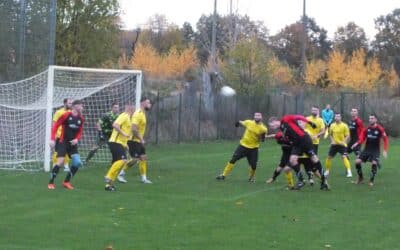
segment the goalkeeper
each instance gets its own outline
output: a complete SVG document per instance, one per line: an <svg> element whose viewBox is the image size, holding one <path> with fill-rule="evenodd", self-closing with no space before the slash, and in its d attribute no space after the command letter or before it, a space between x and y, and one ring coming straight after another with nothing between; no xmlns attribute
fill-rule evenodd
<svg viewBox="0 0 400 250"><path fill-rule="evenodd" d="M107 142L108 145L108 141L111 135L113 128L113 124L119 114L119 105L117 102L113 102L111 107L111 111L107 113L100 119L98 121L96 124L97 129L98 133L98 138L97 142L89 152L85 162L86 165L90 160L96 153L99 149L103 147Z"/></svg>

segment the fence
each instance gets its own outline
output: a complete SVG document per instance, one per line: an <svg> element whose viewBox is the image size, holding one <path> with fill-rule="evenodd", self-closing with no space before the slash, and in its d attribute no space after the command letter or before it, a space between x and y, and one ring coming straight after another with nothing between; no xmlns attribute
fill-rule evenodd
<svg viewBox="0 0 400 250"><path fill-rule="evenodd" d="M36 74L42 71L49 65L54 63L54 56L56 21L56 0L1 0L0 6L0 83L19 80Z"/></svg>
<svg viewBox="0 0 400 250"><path fill-rule="evenodd" d="M315 105L323 109L329 102L335 111L341 113L344 121L349 121L351 108L357 108L362 119L366 124L369 113L375 113L386 129L389 135L396 136L400 135L400 130L396 125L400 120L400 106L400 101L384 99L362 93L341 92L329 93L324 92L306 91L296 94L277 89L273 89L259 95L250 97L238 95L231 97L224 97L220 95L215 95L210 106L202 93L192 93L184 92L171 96L162 97L159 94L153 98L154 104L152 109L148 114L148 122L147 141L154 143L172 142L176 143L238 138L241 132L241 128L234 128L234 122L240 119L251 119L254 113L258 111L263 113L265 122L271 116L281 116L285 114L301 114L308 115L312 106Z"/></svg>

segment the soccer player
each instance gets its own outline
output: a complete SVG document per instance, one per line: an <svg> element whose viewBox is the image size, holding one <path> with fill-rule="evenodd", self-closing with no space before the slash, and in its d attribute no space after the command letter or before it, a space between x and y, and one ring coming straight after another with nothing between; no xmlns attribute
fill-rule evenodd
<svg viewBox="0 0 400 250"><path fill-rule="evenodd" d="M124 112L120 114L113 124L113 130L109 140L109 148L112 155L112 164L109 169L105 177L105 183L106 181L105 190L108 191L116 191L114 184L116 178L118 174L121 170L125 164L127 160L127 156L126 154L128 146L127 144L128 140L132 135L132 130L131 117L134 111L134 106L130 103L126 103Z"/></svg>
<svg viewBox="0 0 400 250"><path fill-rule="evenodd" d="M315 106L314 105L311 109L311 115L307 117L307 120L312 122L312 123L316 125L314 129L309 123L305 123L305 131L310 135L311 139L312 139L314 152L318 155L318 150L320 139L320 137L324 135L325 131L325 124L322 118L319 117L319 108ZM310 184L313 184L312 174L311 172L307 172L308 177ZM302 164L305 165L307 164Z"/></svg>
<svg viewBox="0 0 400 250"><path fill-rule="evenodd" d="M65 113L71 110L72 104L72 99L70 98L65 98L63 101L64 106L56 111L53 116L53 124ZM69 172L70 170L68 165L70 160L67 154L64 160L64 172ZM61 126L57 131L56 135L56 139L55 143L57 146L59 139L59 138L61 135ZM57 164L57 152L54 152L52 157L53 167Z"/></svg>
<svg viewBox="0 0 400 250"><path fill-rule="evenodd" d="M82 115L83 105L82 101L78 100L74 100L72 104L72 110L65 113L53 124L51 134L51 138L50 145L52 148L56 145L57 159L57 164L53 167L50 180L48 184L48 189L55 189L54 181L59 171L59 169L64 163L65 156L68 155L71 160L71 165L70 170L64 180L63 185L66 189L71 189L72 191L73 187L70 183L71 178L75 175L82 164L80 158L78 151L78 143L81 138L83 129L84 119ZM57 145L55 144L55 140L57 131L61 126L61 134Z"/></svg>
<svg viewBox="0 0 400 250"><path fill-rule="evenodd" d="M358 116L358 111L356 108L352 108L351 111L351 120L348 125L349 126L350 134L350 142L349 142L347 150L348 154L352 153L353 151L356 156L360 156L359 155L361 151L361 145L357 145L353 150L352 146L359 140L364 129L364 126L362 121Z"/></svg>
<svg viewBox="0 0 400 250"><path fill-rule="evenodd" d="M327 104L325 109L322 110L321 115L326 127L324 138L327 138L329 134L328 133L329 128L334 119L334 112L331 108L330 104Z"/></svg>
<svg viewBox="0 0 400 250"><path fill-rule="evenodd" d="M338 152L342 155L343 162L346 169L347 173L346 177L352 177L352 174L349 160L347 156L347 143L349 139L350 135L349 129L347 125L342 121L341 114L337 113L335 116L335 122L331 124L329 132L331 140L331 143L327 159L325 165L326 169L325 172L325 176L328 176L331 169L332 164L332 160Z"/></svg>
<svg viewBox="0 0 400 250"><path fill-rule="evenodd" d="M97 129L98 133L98 139L97 143L92 149L89 153L85 161L85 164L89 162L89 161L102 146L107 143L110 138L113 128L113 122L115 121L119 114L119 105L117 102L113 102L111 107L111 111L105 114L96 124Z"/></svg>
<svg viewBox="0 0 400 250"><path fill-rule="evenodd" d="M294 183L293 176L291 170L289 166L289 160L292 148L292 144L288 139L283 136L282 132L278 131L274 136L275 139L278 144L281 145L281 150L282 152L280 162L277 167L274 171L273 176L266 181L267 184L273 183L283 170L286 174L286 178L289 190L294 188Z"/></svg>
<svg viewBox="0 0 400 250"><path fill-rule="evenodd" d="M129 153L132 158L139 160L139 170L141 181L145 184L149 184L153 183L147 178L147 157L146 153L144 136L145 134L147 122L146 113L144 113L150 109L152 105L150 99L146 97L142 97L140 101L141 103L140 109L134 112L131 120L132 126L132 138L128 142ZM118 181L125 183L128 181L125 179L126 171L134 164L126 164L118 176Z"/></svg>
<svg viewBox="0 0 400 250"><path fill-rule="evenodd" d="M313 164L314 169L323 172L321 163L318 157L314 151L312 141L310 135L304 131L304 130L299 124L300 121L310 124L313 128L317 126L314 123L307 120L304 116L296 115L286 115L280 120L275 117L271 117L268 123L270 128L274 130L279 128L283 133L293 144L289 161L290 166L294 168L298 165L298 161L299 155L306 154L310 157ZM324 176L321 176L321 190L329 190L329 187Z"/></svg>
<svg viewBox="0 0 400 250"><path fill-rule="evenodd" d="M381 140L383 140L384 148L383 155L386 159L387 155L388 145L388 138L385 131L383 127L377 123L377 116L373 114L369 116L369 126L364 130L359 139L352 147L353 149L365 142L365 145L364 149L357 158L355 163L358 175L358 179L356 184L360 184L363 182L362 163L365 163L367 161L371 162L371 172L369 184L371 186L373 186L379 163L380 149Z"/></svg>
<svg viewBox="0 0 400 250"><path fill-rule="evenodd" d="M223 173L216 177L217 180L225 180L226 176L231 172L236 162L242 158L246 157L249 165L250 165L249 172L249 182L255 182L255 172L257 167L258 157L258 149L260 145L260 142L265 140L265 136L268 131L267 127L263 124L262 119L262 114L257 111L254 115L254 119L252 120L237 121L235 124L236 127L242 125L245 129L239 145L236 149L231 159L224 168Z"/></svg>

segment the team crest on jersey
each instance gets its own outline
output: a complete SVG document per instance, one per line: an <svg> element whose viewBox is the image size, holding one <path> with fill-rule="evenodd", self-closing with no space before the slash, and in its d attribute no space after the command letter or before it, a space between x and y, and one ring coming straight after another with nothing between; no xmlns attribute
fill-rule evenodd
<svg viewBox="0 0 400 250"><path fill-rule="evenodd" d="M77 122L79 126L81 124L81 120L79 120Z"/></svg>
<svg viewBox="0 0 400 250"><path fill-rule="evenodd" d="M71 117L69 117L69 121L70 121L74 118Z"/></svg>
<svg viewBox="0 0 400 250"><path fill-rule="evenodd" d="M377 135L379 132L377 131L373 132Z"/></svg>

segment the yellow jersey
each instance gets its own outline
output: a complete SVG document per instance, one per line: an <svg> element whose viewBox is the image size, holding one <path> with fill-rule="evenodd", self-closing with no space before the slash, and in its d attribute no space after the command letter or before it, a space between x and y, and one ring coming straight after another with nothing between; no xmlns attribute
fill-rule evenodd
<svg viewBox="0 0 400 250"><path fill-rule="evenodd" d="M306 120L313 122L316 126L316 128L315 129L311 127L311 125L307 123L305 126L305 129L308 134L312 137L316 135L321 133L325 128L325 125L322 118L319 117L309 116L305 118L308 119ZM320 141L320 140L318 136L317 138L313 139L313 144L317 145Z"/></svg>
<svg viewBox="0 0 400 250"><path fill-rule="evenodd" d="M145 113L143 110L139 109L140 110L135 111L132 117L131 121L132 125L136 125L139 134L143 139L146 129L146 127L147 121ZM134 135L132 135L132 140L136 142L141 142L139 138L138 138Z"/></svg>
<svg viewBox="0 0 400 250"><path fill-rule="evenodd" d="M67 109L64 107L59 109L54 113L52 122L55 123L62 115L68 111L70 110L68 109ZM61 126L57 129L56 136L55 138L58 139L61 135L62 130L62 126Z"/></svg>
<svg viewBox="0 0 400 250"><path fill-rule="evenodd" d="M267 127L262 123L257 123L253 120L246 120L244 121L240 121L241 125L245 126L245 130L243 135L240 141L240 145L244 146L244 147L252 149L254 148L258 148L260 144L261 137L262 135L267 133Z"/></svg>
<svg viewBox="0 0 400 250"><path fill-rule="evenodd" d="M346 139L349 135L349 129L346 123L342 122L338 123L334 122L330 125L329 132L333 142L333 144L338 144L342 145L343 141L345 144L344 146L347 146Z"/></svg>
<svg viewBox="0 0 400 250"><path fill-rule="evenodd" d="M131 115L125 112L122 112L117 118L114 122L120 126L121 131L129 135L128 137L125 136L120 133L115 129L114 128L110 137L109 142L115 142L127 147L127 143L128 139L132 136L132 131L131 126L132 128L131 119Z"/></svg>

